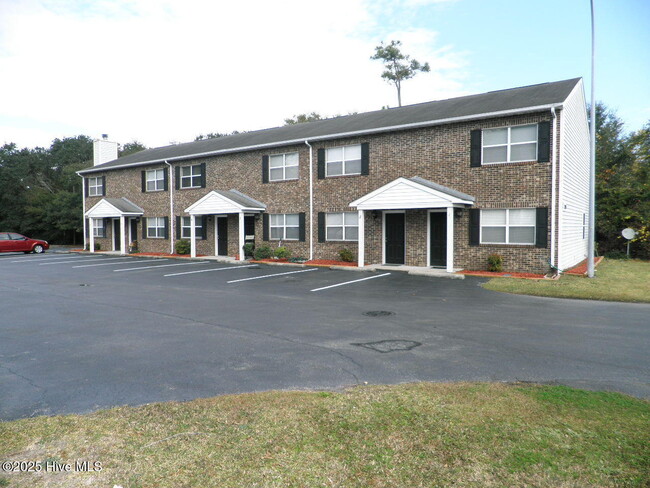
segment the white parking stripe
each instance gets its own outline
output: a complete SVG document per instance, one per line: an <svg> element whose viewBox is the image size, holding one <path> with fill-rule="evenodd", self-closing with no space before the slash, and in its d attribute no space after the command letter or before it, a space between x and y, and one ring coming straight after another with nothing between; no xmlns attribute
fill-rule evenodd
<svg viewBox="0 0 650 488"><path fill-rule="evenodd" d="M314 271L318 270L318 268L311 268L311 269L296 271L266 275L255 277L241 279L229 281L226 283L234 283L244 281L254 280L272 277L299 273Z"/></svg>
<svg viewBox="0 0 650 488"><path fill-rule="evenodd" d="M27 257L17 260L13 261L9 261L13 263L19 262L24 263L24 262L43 261L50 261L66 259L68 260L73 259L78 259L84 256L77 256L79 257L74 256L56 257L48 257L41 256L37 257L33 257L27 258ZM11 256L14 257L16 256Z"/></svg>
<svg viewBox="0 0 650 488"><path fill-rule="evenodd" d="M180 266L186 265L209 264L209 261L202 262L191 262L174 264L158 265L152 266L148 266L133 268L121 268L112 271L116 272L131 271L137 270L157 268L163 267Z"/></svg>
<svg viewBox="0 0 650 488"><path fill-rule="evenodd" d="M164 275L164 277L170 277L182 275L201 273L216 271L245 268L256 267L260 265L254 264L250 265L238 266L233 266L227 267L202 270L193 271L168 274Z"/></svg>
<svg viewBox="0 0 650 488"><path fill-rule="evenodd" d="M82 268L100 266L105 266L119 264L123 264L127 263L134 264L141 264L146 261L141 260L135 261L133 261L130 257L129 259L117 263L113 263L89 264L84 265L72 266L72 268ZM167 261L167 259L159 259L156 261ZM147 261L151 261L152 260L147 260Z"/></svg>
<svg viewBox="0 0 650 488"><path fill-rule="evenodd" d="M390 275L392 273L385 273L383 274L369 277L350 281L337 284L319 288L310 290L310 291L314 292L332 288L342 286L353 283L364 281L381 277Z"/></svg>
<svg viewBox="0 0 650 488"><path fill-rule="evenodd" d="M40 266L47 265L65 264L69 263L84 262L99 261L97 260L106 261L112 261L121 259L125 259L123 257L113 258L102 258L98 257L96 258L82 259L78 259L66 261L59 261L52 263L39 263Z"/></svg>

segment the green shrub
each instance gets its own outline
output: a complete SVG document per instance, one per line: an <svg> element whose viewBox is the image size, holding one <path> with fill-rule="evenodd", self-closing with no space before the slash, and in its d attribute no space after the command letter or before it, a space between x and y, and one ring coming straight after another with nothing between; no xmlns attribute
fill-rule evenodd
<svg viewBox="0 0 650 488"><path fill-rule="evenodd" d="M273 252L271 248L267 245L266 245L255 248L253 255L254 259L258 260L271 258L273 256Z"/></svg>
<svg viewBox="0 0 650 488"><path fill-rule="evenodd" d="M97 251L101 250L101 246L100 243L95 241L94 246L94 250ZM85 249L87 252L90 248L90 243L87 243L85 247Z"/></svg>
<svg viewBox="0 0 650 488"><path fill-rule="evenodd" d="M488 256L488 271L497 272L503 271L502 270L503 259L501 255L497 254L492 254Z"/></svg>
<svg viewBox="0 0 650 488"><path fill-rule="evenodd" d="M341 260L345 262L353 262L355 259L354 253L348 249L344 248L339 251L339 255Z"/></svg>
<svg viewBox="0 0 650 488"><path fill-rule="evenodd" d="M276 249L274 254L276 258L281 259L286 259L290 258L291 254L290 250L283 246Z"/></svg>
<svg viewBox="0 0 650 488"><path fill-rule="evenodd" d="M614 250L605 253L605 257L609 259L629 259L629 257L626 252L618 250Z"/></svg>
<svg viewBox="0 0 650 488"><path fill-rule="evenodd" d="M244 255L247 257L253 256L253 255L255 248L255 247L254 243L247 243L243 245Z"/></svg>
<svg viewBox="0 0 650 488"><path fill-rule="evenodd" d="M175 252L180 255L185 255L190 253L191 251L191 245L190 241L186 240L178 240L175 244Z"/></svg>
<svg viewBox="0 0 650 488"><path fill-rule="evenodd" d="M300 256L295 256L297 257L293 257L289 258L289 262L296 263L303 263L307 261L308 261L308 259L304 257Z"/></svg>

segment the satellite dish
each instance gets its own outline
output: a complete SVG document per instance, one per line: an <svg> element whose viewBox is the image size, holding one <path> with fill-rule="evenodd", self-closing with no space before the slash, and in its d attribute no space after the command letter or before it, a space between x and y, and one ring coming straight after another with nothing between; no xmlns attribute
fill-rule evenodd
<svg viewBox="0 0 650 488"><path fill-rule="evenodd" d="M633 239L636 235L636 232L631 228L627 228L622 231L622 233L623 237L628 240L629 240Z"/></svg>

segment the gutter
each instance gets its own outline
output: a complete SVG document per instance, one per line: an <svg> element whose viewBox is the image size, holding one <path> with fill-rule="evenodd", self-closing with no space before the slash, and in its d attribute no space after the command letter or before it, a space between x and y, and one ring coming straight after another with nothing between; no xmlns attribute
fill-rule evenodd
<svg viewBox="0 0 650 488"><path fill-rule="evenodd" d="M557 216L556 218L557 207L556 203L557 193L557 178L556 174L557 168L557 149L559 146L559 138L557 132L557 117L555 107L551 107L551 112L553 121L552 124L553 142L552 163L552 175L551 182L552 186L551 193L551 246L550 257L551 267L556 266L555 260L556 254L556 243L557 237L556 228Z"/></svg>
<svg viewBox="0 0 650 488"><path fill-rule="evenodd" d="M471 115L406 124L354 131L330 134L311 137L310 142L364 135L369 135L386 132L419 128L480 119L522 114L534 112L546 111L563 107L563 103L557 103L537 106ZM247 146L205 152L173 157L118 165L106 167L99 167L78 171L78 175L124 168L163 163L169 164L168 161L177 161L207 157L217 155L255 150L304 143L305 139L301 138Z"/></svg>
<svg viewBox="0 0 650 488"><path fill-rule="evenodd" d="M83 248L85 251L87 244L86 224L85 209L85 204L86 198L85 191L86 193L85 186L85 180L84 176L77 173L82 179L82 209L83 215L82 213L83 229Z"/></svg>
<svg viewBox="0 0 650 488"><path fill-rule="evenodd" d="M304 140L305 144L309 147L309 213L310 217L309 230L309 261L313 260L313 196L313 148L311 144L309 144L308 140Z"/></svg>
<svg viewBox="0 0 650 488"><path fill-rule="evenodd" d="M174 232L175 228L174 207L173 195L175 186L174 186L172 166L165 159L164 163L169 167L169 176L168 180L169 184L170 202L170 254L174 254L174 244L175 236Z"/></svg>

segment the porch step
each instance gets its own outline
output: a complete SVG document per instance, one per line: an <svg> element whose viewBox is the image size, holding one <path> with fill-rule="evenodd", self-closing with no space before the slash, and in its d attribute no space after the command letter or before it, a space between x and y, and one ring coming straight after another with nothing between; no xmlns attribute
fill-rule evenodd
<svg viewBox="0 0 650 488"><path fill-rule="evenodd" d="M422 267L399 265L370 265L363 268L374 271L382 270L383 271L394 271L405 272L412 275L435 277L451 279L465 279L465 275L456 273L462 269L454 269L454 273L450 273L445 270L446 269Z"/></svg>

